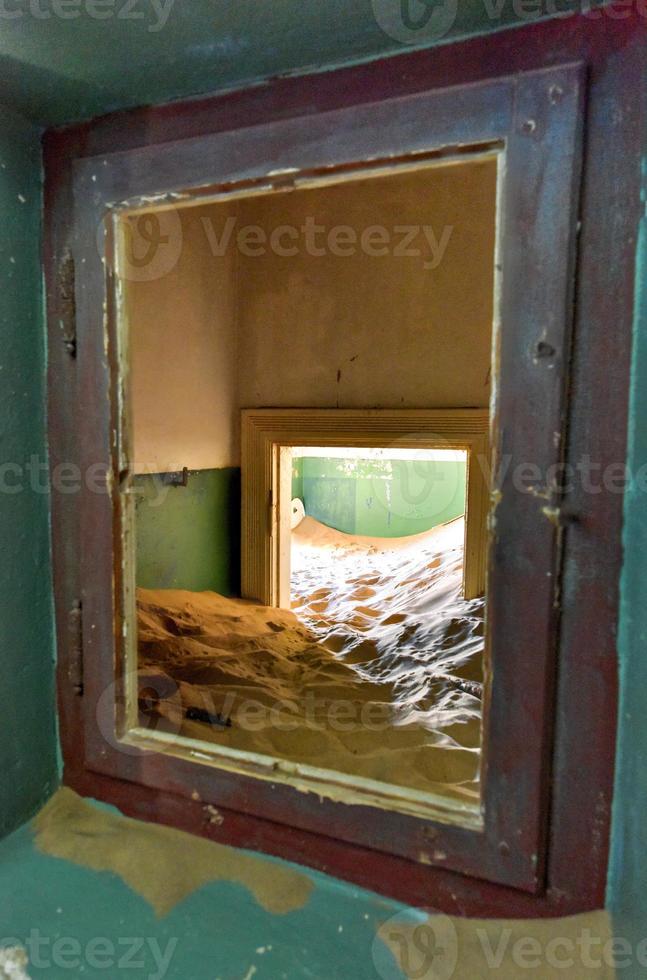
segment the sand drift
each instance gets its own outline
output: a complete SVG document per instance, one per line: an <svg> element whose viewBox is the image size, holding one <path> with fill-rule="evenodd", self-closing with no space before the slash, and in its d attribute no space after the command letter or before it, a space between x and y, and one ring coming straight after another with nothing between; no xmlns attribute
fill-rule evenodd
<svg viewBox="0 0 647 980"><path fill-rule="evenodd" d="M408 788L448 795L467 801L478 797L483 649L483 600L464 601L461 597L463 525L462 519L413 538L384 540L345 535L306 517L292 534L292 613L208 592L138 590L140 701L142 724L200 740L360 776Z"/></svg>

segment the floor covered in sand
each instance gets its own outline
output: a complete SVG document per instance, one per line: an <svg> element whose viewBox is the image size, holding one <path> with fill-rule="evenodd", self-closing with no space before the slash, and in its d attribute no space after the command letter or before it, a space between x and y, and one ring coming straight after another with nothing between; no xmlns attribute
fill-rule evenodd
<svg viewBox="0 0 647 980"><path fill-rule="evenodd" d="M140 699L143 721L149 726L236 749L277 757L412 789L474 802L478 801L483 660L484 600L465 601L461 596L464 523L461 519L412 538L374 539L341 534L307 516L292 533L292 612L212 593L138 589Z"/></svg>

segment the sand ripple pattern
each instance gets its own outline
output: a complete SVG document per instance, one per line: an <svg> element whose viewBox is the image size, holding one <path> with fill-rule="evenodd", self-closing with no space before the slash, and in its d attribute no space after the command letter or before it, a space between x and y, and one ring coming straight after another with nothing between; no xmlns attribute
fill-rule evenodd
<svg viewBox="0 0 647 980"><path fill-rule="evenodd" d="M465 602L461 597L463 521L459 520L414 538L384 540L345 535L306 517L293 534L292 613L208 592L197 593L175 590L138 590L140 675L146 723L239 750L288 759L414 789L471 800L478 798L483 647L483 600Z"/></svg>

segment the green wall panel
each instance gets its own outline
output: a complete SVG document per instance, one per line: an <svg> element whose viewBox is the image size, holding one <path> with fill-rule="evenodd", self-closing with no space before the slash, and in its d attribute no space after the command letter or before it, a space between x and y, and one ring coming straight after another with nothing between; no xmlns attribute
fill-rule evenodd
<svg viewBox="0 0 647 980"><path fill-rule="evenodd" d="M292 496L293 498L297 497L303 499L303 457L298 457L293 459L292 470Z"/></svg>
<svg viewBox="0 0 647 980"><path fill-rule="evenodd" d="M371 3L281 2L277 4L223 5L215 16L213 3L205 1L174 5L165 30L151 34L149 21L50 18L45 21L29 15L3 22L0 45L3 96L44 124L71 122L108 109L153 102L216 89L276 73L374 57L407 49L378 28ZM0 834L19 823L47 794L56 777L52 649L53 645L46 495L24 492L0 495L2 628L0 678L3 701L0 716L0 771L12 792L0 797ZM44 460L44 354L39 261L39 153L37 132L11 111L3 107L0 137L0 202L3 218L0 240L0 461L22 465L31 453ZM622 611L620 627L621 703L609 902L613 908L635 922L643 920L647 911L647 790L643 761L647 754L647 716L643 707L647 685L647 619L644 582L647 527L645 497L636 487L627 494L625 539L626 559L621 589ZM632 389L630 458L634 467L647 460L647 317L644 285L647 280L647 257L643 231L638 275L642 310L637 323ZM458 3L456 19L446 37L493 32L516 19L512 5L506 5L494 20L485 4L468 1ZM231 573L223 573L223 555L237 546L221 529L222 548L211 579L223 584ZM160 515L149 515L142 527L164 526ZM176 569L186 542L176 540ZM164 545L173 553L171 535ZM218 522L211 521L218 542Z"/></svg>
<svg viewBox="0 0 647 980"><path fill-rule="evenodd" d="M633 478L626 493L624 539L625 559L621 585L621 609L618 643L620 662L620 695L616 777L613 812L612 845L609 875L608 904L614 913L619 934L636 943L647 938L647 777L645 765L647 757L647 597L647 313L647 219L643 218L640 230L637 265L636 314L631 393L628 465ZM644 977L644 971L635 965L622 976ZM647 183L647 162L643 167Z"/></svg>
<svg viewBox="0 0 647 980"><path fill-rule="evenodd" d="M309 878L313 888L303 908L277 915L260 905L248 888L234 881L215 880L186 895L168 914L161 916L116 873L96 871L37 850L32 828L29 824L0 842L0 862L3 886L0 895L0 945L26 944L32 959L27 973L34 980L65 980L77 976L89 980L269 980L406 980L387 946L377 938L379 928L397 914L396 925L424 923L427 914L315 871L250 852L240 852L268 865L267 875L293 868ZM140 824L137 833L143 847L147 847L148 824ZM159 868L168 868L170 858L162 853ZM104 840L97 834L98 849ZM187 875L183 867L175 873Z"/></svg>
<svg viewBox="0 0 647 980"><path fill-rule="evenodd" d="M137 585L146 588L170 588L200 591L211 590L227 595L240 594L240 470L235 468L190 472L187 487L166 486L161 475L137 476L134 487L141 493L136 505L137 539Z"/></svg>
<svg viewBox="0 0 647 980"><path fill-rule="evenodd" d="M347 533L391 538L417 534L460 516L465 510L466 466L464 462L443 461L363 460L311 457L301 457L296 462L292 493L303 500L306 513L327 525Z"/></svg>
<svg viewBox="0 0 647 980"><path fill-rule="evenodd" d="M178 588L198 591L211 590L227 595L240 594L240 470L236 468L190 472L187 488L169 485L161 474L138 476L134 484L139 493L136 506L137 542L137 585L147 588ZM307 458L294 462L292 495L304 498L307 512L328 525L349 533L394 537L415 534L460 515L464 510L465 463L391 463ZM355 472L348 472L350 462Z"/></svg>
<svg viewBox="0 0 647 980"><path fill-rule="evenodd" d="M364 60L417 47L533 21L578 7L577 0L540 0L526 4L477 0L451 0L437 5L433 20L417 14L423 3L411 5L421 29L410 31L402 39L403 18L401 0L276 0L258 3L216 3L212 0L165 0L152 2L68 3L62 16L52 15L52 0L33 1L7 0L0 30L0 73L6 95L39 122L62 124L128 106L152 104L247 83L277 75Z"/></svg>
<svg viewBox="0 0 647 980"><path fill-rule="evenodd" d="M43 471L46 467L44 401L45 344L43 331L40 262L41 177L39 135L36 129L6 107L0 107L0 212L3 221L0 236L0 557L0 771L3 789L0 793L0 837L32 815L57 783L57 750L54 684L54 649L48 516L49 498Z"/></svg>

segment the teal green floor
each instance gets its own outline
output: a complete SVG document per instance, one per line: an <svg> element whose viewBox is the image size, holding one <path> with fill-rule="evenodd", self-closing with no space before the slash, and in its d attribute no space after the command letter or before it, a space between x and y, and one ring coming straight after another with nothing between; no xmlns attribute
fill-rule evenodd
<svg viewBox="0 0 647 980"><path fill-rule="evenodd" d="M399 980L403 976L385 946L376 937L377 927L396 913L403 913L403 906L315 872L308 872L315 886L304 908L285 915L271 914L258 905L248 889L234 883L212 882L193 893L164 918L158 918L150 905L113 873L98 872L37 852L31 828L27 825L0 842L0 948L18 943L30 946L29 976L59 978L78 976L108 980L123 977L175 980L274 980L301 978L316 980L358 980L379 978Z"/></svg>

